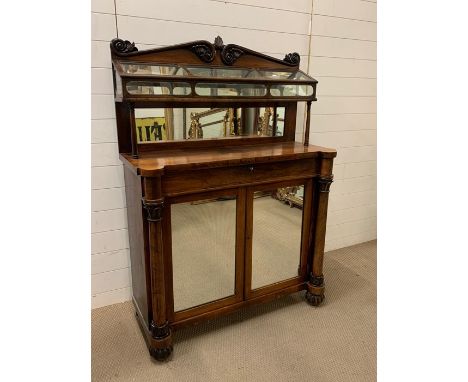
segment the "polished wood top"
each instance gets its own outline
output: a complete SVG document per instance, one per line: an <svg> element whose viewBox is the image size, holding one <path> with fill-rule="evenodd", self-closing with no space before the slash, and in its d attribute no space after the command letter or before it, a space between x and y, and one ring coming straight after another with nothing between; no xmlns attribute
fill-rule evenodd
<svg viewBox="0 0 468 382"><path fill-rule="evenodd" d="M261 144L245 146L217 147L213 148L165 150L140 153L139 159L132 158L131 154L120 154L120 157L124 164L134 169L139 175L146 176L156 176L166 172L170 172L178 170L196 169L243 165L258 163L274 162L304 158L320 157L323 158L332 158L336 157L336 150L313 145L307 146L297 142L285 142L274 144Z"/></svg>

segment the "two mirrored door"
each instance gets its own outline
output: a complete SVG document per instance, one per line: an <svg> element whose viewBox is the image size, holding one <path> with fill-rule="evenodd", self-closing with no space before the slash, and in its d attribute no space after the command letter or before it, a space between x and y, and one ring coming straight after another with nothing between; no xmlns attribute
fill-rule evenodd
<svg viewBox="0 0 468 382"><path fill-rule="evenodd" d="M171 202L170 224L171 230L172 275L174 318L178 320L237 302L292 285L300 283L304 279L306 271L306 243L304 239L309 228L307 220L302 224L310 202L307 195L308 187L305 182L288 183L235 189L192 196L180 197Z"/></svg>

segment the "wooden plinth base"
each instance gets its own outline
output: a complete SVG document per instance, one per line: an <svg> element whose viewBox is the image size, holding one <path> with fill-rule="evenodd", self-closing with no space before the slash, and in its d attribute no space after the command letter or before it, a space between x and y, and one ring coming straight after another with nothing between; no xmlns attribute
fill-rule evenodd
<svg viewBox="0 0 468 382"><path fill-rule="evenodd" d="M137 310L135 314L138 323L143 334L151 356L154 359L158 361L164 361L169 360L171 356L173 351L172 340L172 333L169 329L169 334L163 338L153 338L152 334L146 327L146 325L142 318L138 313Z"/></svg>

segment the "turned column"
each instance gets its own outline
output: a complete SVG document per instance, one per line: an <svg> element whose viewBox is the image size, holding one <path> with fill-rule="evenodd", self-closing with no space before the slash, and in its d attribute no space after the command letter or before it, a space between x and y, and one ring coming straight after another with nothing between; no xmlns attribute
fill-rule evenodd
<svg viewBox="0 0 468 382"><path fill-rule="evenodd" d="M149 349L152 356L158 360L164 360L168 358L172 352L172 339L171 330L167 318L165 278L165 262L163 250L162 218L164 211L164 201L161 190L161 181L159 177L144 179L144 191L143 206L146 211L146 217L148 221L148 239L150 255L152 314L152 319L150 323L151 339Z"/></svg>
<svg viewBox="0 0 468 382"><path fill-rule="evenodd" d="M315 209L315 223L313 227L314 232L312 234L313 239L311 247L311 253L309 257L309 278L307 285L306 299L312 305L317 306L321 304L324 298L324 292L325 286L323 272L323 261L325 242L327 214L329 192L330 186L333 181L332 169L333 159L323 159L322 162L320 174L316 179L315 184Z"/></svg>

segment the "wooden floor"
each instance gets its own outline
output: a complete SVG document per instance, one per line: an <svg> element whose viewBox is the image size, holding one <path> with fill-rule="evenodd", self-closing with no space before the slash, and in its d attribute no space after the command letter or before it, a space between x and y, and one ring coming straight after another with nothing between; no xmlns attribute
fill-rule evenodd
<svg viewBox="0 0 468 382"><path fill-rule="evenodd" d="M92 380L96 382L107 381L304 381L336 382L349 381L363 382L376 380L376 240L326 253L324 267L326 286L326 299L320 308L311 307L305 301L302 292L265 304L245 309L231 315L180 330L174 334L174 353L171 361L164 363L156 363L151 360L135 319L131 302L95 309L92 313Z"/></svg>

